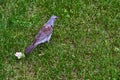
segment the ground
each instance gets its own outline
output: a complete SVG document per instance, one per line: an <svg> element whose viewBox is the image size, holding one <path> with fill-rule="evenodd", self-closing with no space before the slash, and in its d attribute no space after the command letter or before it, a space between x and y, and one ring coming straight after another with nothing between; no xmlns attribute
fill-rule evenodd
<svg viewBox="0 0 120 80"><path fill-rule="evenodd" d="M0 3L0 80L119 80L120 78L120 1L118 0L74 0L32 0L1 0ZM59 17L54 26L54 31L51 39L49 43L42 44L37 47L31 54L20 60L19 60L13 55L19 51L23 53L26 47L31 44L35 36L44 23L53 15L57 15Z"/></svg>

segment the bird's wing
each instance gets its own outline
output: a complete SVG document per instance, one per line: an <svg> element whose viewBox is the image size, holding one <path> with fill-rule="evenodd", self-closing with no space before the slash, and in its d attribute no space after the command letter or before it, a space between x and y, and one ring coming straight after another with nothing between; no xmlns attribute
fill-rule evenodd
<svg viewBox="0 0 120 80"><path fill-rule="evenodd" d="M49 36L52 32L53 31L52 26L48 26L44 25L38 33L35 38L33 44L35 44L35 43L44 39Z"/></svg>

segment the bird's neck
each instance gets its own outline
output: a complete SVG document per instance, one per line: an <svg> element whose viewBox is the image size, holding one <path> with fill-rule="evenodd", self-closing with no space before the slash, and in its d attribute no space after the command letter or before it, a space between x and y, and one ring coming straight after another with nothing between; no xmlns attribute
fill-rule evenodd
<svg viewBox="0 0 120 80"><path fill-rule="evenodd" d="M55 20L50 20L52 19L48 20L49 21L45 24L50 25L53 27Z"/></svg>

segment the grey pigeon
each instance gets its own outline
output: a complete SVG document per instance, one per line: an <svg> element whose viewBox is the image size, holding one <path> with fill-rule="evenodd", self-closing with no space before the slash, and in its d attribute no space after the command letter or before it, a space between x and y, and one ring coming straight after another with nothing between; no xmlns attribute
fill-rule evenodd
<svg viewBox="0 0 120 80"><path fill-rule="evenodd" d="M48 23L45 23L41 29L40 29L33 42L30 46L25 49L25 53L27 54L32 52L35 47L38 47L36 46L42 43L49 42L50 39L52 34L53 30L54 23L58 17L53 15L47 22Z"/></svg>

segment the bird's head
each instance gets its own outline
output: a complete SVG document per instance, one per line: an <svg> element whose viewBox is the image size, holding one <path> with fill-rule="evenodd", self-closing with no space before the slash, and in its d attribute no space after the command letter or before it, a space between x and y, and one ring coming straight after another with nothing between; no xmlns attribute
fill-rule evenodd
<svg viewBox="0 0 120 80"><path fill-rule="evenodd" d="M52 25L53 27L54 23L58 17L54 15L52 16L51 17L47 22L46 25Z"/></svg>
<svg viewBox="0 0 120 80"><path fill-rule="evenodd" d="M51 19L56 20L58 17L54 15L51 17Z"/></svg>

